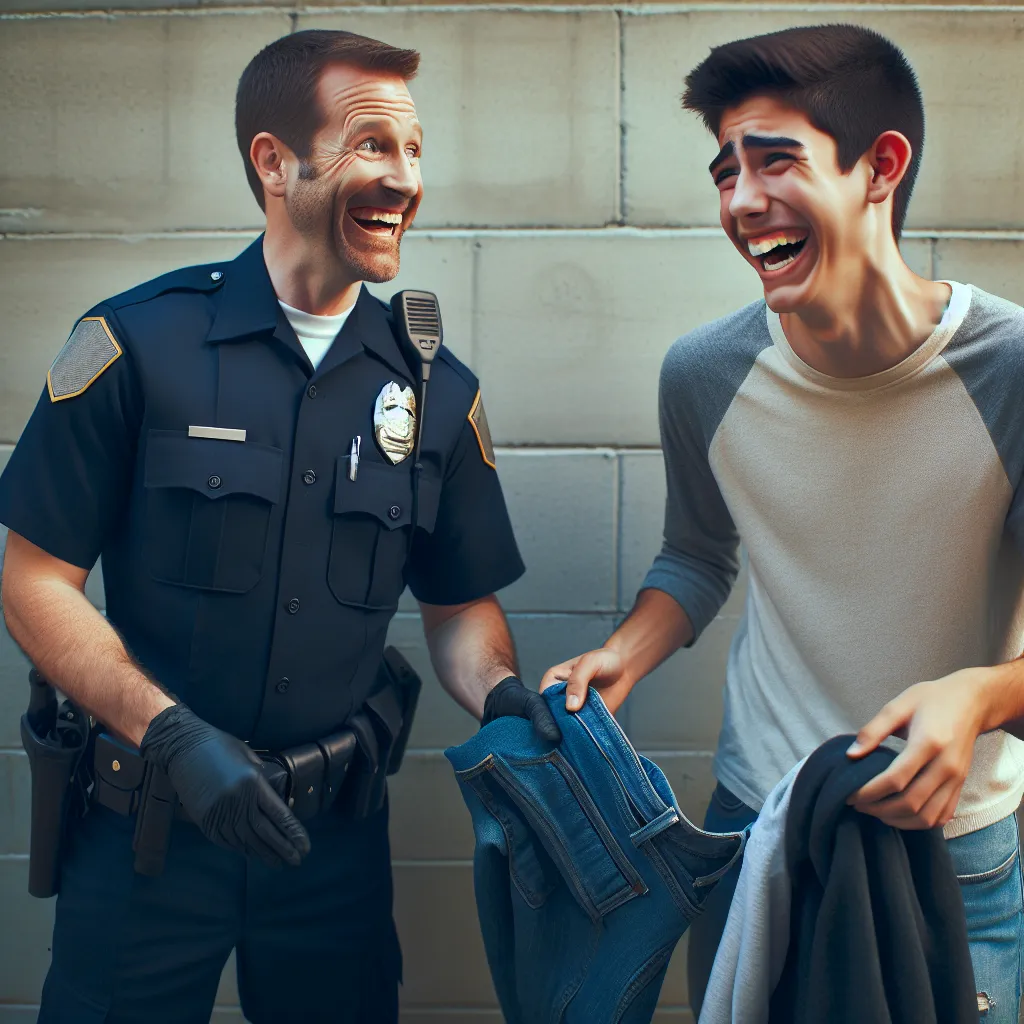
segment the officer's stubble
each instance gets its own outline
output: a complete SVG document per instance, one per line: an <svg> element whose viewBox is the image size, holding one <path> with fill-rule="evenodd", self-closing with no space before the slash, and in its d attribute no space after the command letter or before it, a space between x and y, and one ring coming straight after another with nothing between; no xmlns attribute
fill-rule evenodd
<svg viewBox="0 0 1024 1024"><path fill-rule="evenodd" d="M393 252L382 258L382 252L362 253L345 239L341 226L345 211L344 199L340 200L342 208L338 211L339 191L326 176L322 175L311 159L300 159L296 185L284 198L289 218L297 233L316 246L326 248L336 259L347 267L356 279L376 284L392 280L397 276L400 266L400 244L404 231L401 226L395 231Z"/></svg>

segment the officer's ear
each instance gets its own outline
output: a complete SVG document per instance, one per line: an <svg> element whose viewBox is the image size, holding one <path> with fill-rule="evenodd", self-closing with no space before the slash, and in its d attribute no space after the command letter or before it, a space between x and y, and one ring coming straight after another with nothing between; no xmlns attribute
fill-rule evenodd
<svg viewBox="0 0 1024 1024"><path fill-rule="evenodd" d="M293 156L290 149L271 133L261 132L253 138L250 148L250 158L267 195L282 199L286 195L287 175L287 160Z"/></svg>

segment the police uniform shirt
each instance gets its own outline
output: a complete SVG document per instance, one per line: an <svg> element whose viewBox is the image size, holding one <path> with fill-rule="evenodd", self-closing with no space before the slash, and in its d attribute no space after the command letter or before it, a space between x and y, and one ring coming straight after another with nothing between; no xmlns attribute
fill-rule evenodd
<svg viewBox="0 0 1024 1024"><path fill-rule="evenodd" d="M341 725L373 688L390 621L406 584L417 599L440 606L473 601L511 584L524 572L498 479L477 380L444 346L433 363L423 425L417 525L410 552L414 456L393 463L375 437L373 408L386 385L420 390L392 330L388 308L363 287L350 316L315 372L281 310L264 263L261 237L232 262L175 271L97 305L81 320L51 369L46 386L0 481L0 522L59 559L88 570L101 555L109 619L143 669L206 720L260 748L277 749L323 736ZM349 451L354 437L361 437L358 470L351 480Z"/></svg>

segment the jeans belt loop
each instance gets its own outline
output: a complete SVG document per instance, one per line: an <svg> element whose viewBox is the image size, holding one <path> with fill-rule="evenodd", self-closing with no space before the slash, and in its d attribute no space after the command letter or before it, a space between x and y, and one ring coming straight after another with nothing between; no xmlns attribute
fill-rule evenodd
<svg viewBox="0 0 1024 1024"><path fill-rule="evenodd" d="M630 838L636 848L658 835L670 827L678 823L680 819L678 811L673 807L668 807L664 812L647 824L632 833Z"/></svg>

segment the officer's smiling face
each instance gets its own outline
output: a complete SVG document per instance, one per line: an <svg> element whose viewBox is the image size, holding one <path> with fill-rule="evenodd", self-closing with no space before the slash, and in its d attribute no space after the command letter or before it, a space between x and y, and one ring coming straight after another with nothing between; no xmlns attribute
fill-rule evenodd
<svg viewBox="0 0 1024 1024"><path fill-rule="evenodd" d="M325 120L313 140L309 160L302 161L288 188L286 204L291 221L304 237L325 244L356 279L380 284L398 275L400 239L415 217L423 192L419 163L423 135L407 85L399 76L386 76L343 65L326 68L319 83L318 98Z"/></svg>

